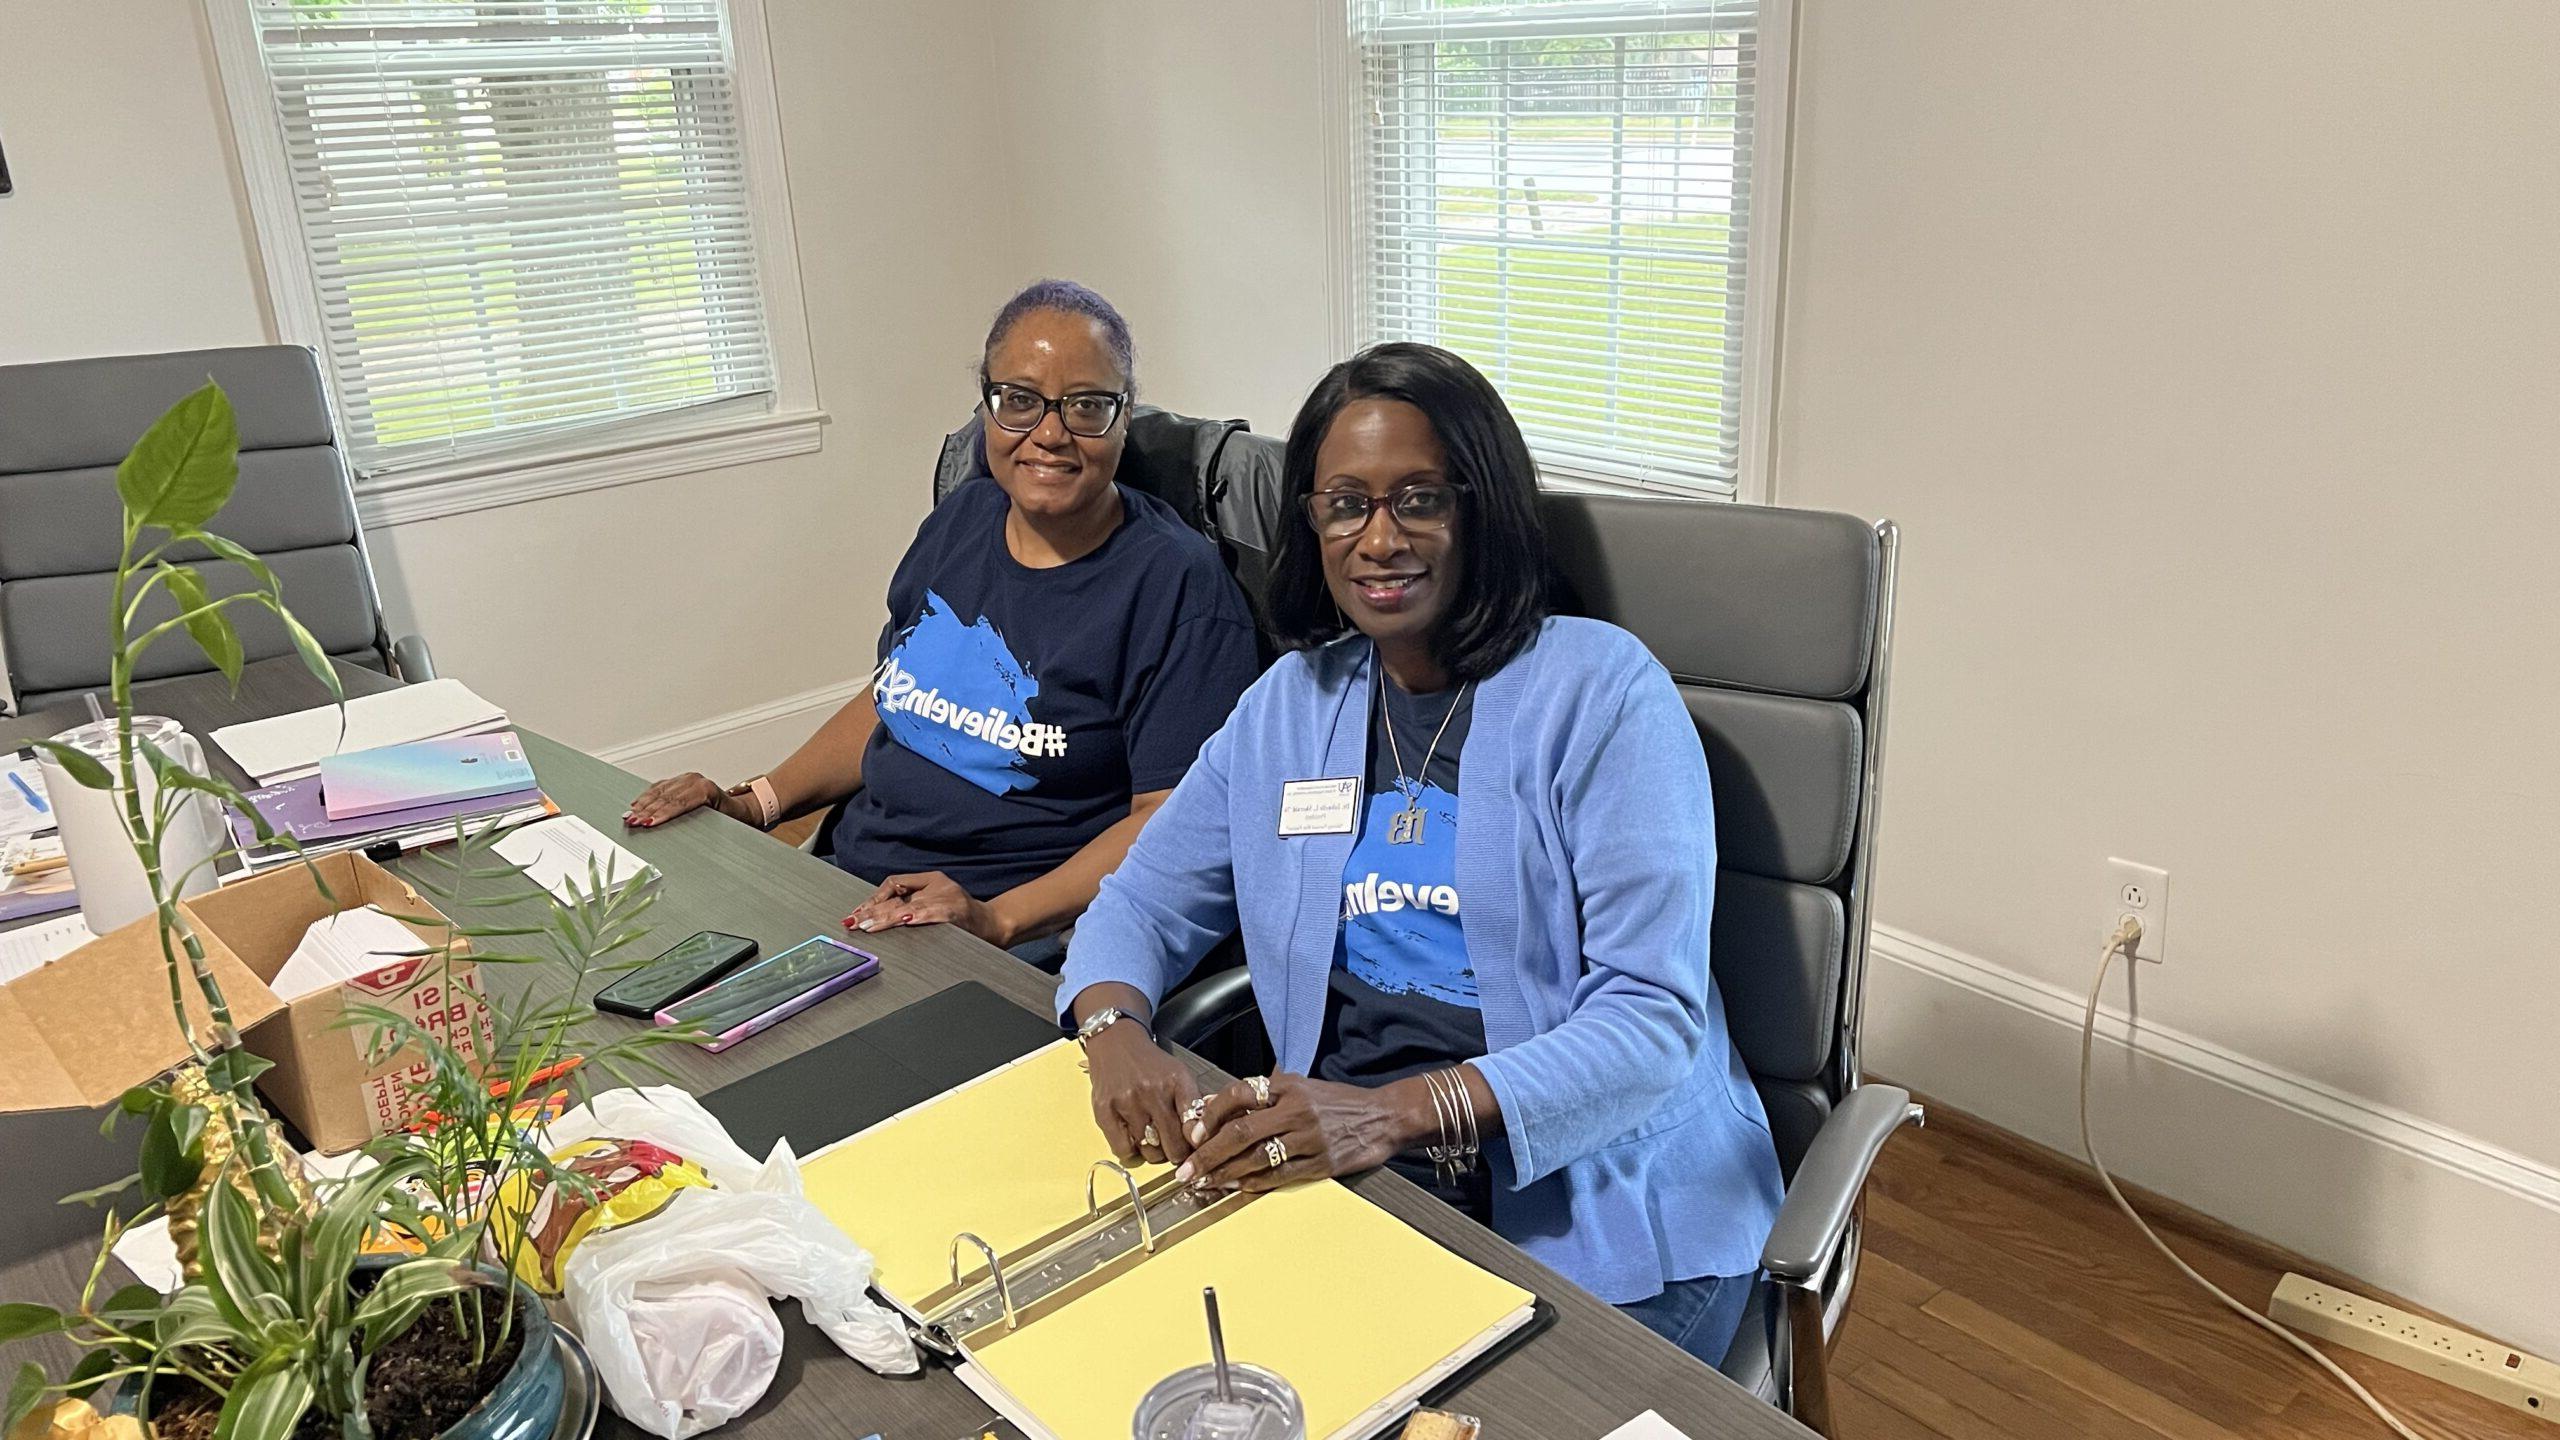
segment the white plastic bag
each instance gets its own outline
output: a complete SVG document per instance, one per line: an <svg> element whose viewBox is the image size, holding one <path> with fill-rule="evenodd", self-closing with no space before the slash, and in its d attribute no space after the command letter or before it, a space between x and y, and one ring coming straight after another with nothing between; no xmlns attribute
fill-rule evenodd
<svg viewBox="0 0 2560 1440"><path fill-rule="evenodd" d="M618 1412L647 1432L679 1440L724 1423L761 1399L777 1370L783 1334L767 1298L799 1298L805 1315L849 1355L880 1374L917 1371L917 1355L900 1318L868 1298L874 1260L802 1197L796 1161L784 1143L762 1164L745 1154L691 1095L669 1086L606 1093L547 1127L552 1148L599 1136L643 1140L668 1148L703 1167L719 1188L682 1190L664 1211L646 1220L586 1237L563 1267L564 1301Z"/></svg>

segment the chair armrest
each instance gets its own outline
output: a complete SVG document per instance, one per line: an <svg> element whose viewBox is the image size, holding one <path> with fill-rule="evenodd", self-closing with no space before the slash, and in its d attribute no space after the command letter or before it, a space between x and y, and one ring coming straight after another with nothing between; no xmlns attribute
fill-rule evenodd
<svg viewBox="0 0 2560 1440"><path fill-rule="evenodd" d="M396 638L391 647L391 662L396 676L405 682L415 683L437 679L430 648L426 640L418 634L409 634Z"/></svg>
<svg viewBox="0 0 2560 1440"><path fill-rule="evenodd" d="M1249 970L1240 965L1205 976L1167 998L1156 1010L1153 1028L1159 1041L1194 1048L1220 1030L1254 1012L1256 1008Z"/></svg>
<svg viewBox="0 0 2560 1440"><path fill-rule="evenodd" d="M1832 1259L1846 1233L1858 1197L1885 1142L1904 1124L1924 1124L1924 1112L1903 1088L1867 1084L1852 1093L1826 1120L1798 1167L1764 1248L1761 1266L1774 1280L1800 1285L1812 1284Z"/></svg>

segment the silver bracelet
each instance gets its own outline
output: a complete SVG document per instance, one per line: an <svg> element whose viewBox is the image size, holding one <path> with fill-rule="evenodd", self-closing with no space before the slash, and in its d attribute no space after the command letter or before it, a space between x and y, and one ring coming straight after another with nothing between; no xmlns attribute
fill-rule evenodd
<svg viewBox="0 0 2560 1440"><path fill-rule="evenodd" d="M1424 1072L1440 1134L1440 1143L1424 1149L1444 1183L1454 1184L1474 1171L1481 1144L1473 1098L1460 1072L1454 1067L1447 1070Z"/></svg>

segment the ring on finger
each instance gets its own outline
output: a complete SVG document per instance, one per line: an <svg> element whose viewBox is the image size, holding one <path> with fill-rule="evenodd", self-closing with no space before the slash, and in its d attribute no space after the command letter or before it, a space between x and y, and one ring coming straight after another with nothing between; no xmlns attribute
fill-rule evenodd
<svg viewBox="0 0 2560 1440"><path fill-rule="evenodd" d="M1143 1128L1140 1138L1141 1147L1152 1149L1161 1149L1161 1143L1156 1128L1150 1123Z"/></svg>
<svg viewBox="0 0 2560 1440"><path fill-rule="evenodd" d="M1271 1080L1267 1075L1256 1075L1247 1078L1245 1083L1253 1092L1255 1099L1255 1109L1269 1109L1274 1103L1274 1099Z"/></svg>
<svg viewBox="0 0 2560 1440"><path fill-rule="evenodd" d="M1276 1171L1287 1163L1289 1156L1285 1140L1277 1135L1265 1140L1264 1151L1270 1169Z"/></svg>
<svg viewBox="0 0 2560 1440"><path fill-rule="evenodd" d="M1193 1100L1183 1109L1182 1118L1187 1127L1198 1123L1204 1115L1210 1097L1204 1095Z"/></svg>

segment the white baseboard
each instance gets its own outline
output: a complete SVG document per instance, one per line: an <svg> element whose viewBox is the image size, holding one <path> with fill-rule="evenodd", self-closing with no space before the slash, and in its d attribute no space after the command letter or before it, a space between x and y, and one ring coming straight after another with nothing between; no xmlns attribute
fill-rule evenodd
<svg viewBox="0 0 2560 1440"><path fill-rule="evenodd" d="M2101 1009L2092 1120L2101 1154L2115 1174L2438 1311L2469 1327L2549 1355L2560 1346L2560 1169L2429 1121L2107 1006ZM2069 1155L2082 1154L2076 1093L2084 996L1904 932L1879 925L1871 952L1863 1060L1868 1070ZM2167 970L2144 966L2140 984L2166 985ZM2108 993L2124 994L2119 974Z"/></svg>
<svg viewBox="0 0 2560 1440"><path fill-rule="evenodd" d="M741 778L771 768L805 741L821 721L859 693L866 681L856 678L704 719L699 722L601 749L596 753L611 763L650 779L696 770L707 775Z"/></svg>

